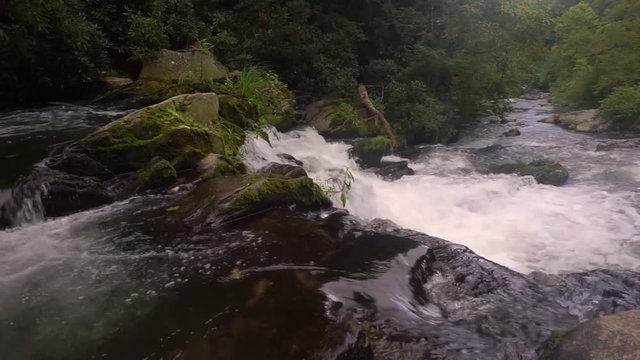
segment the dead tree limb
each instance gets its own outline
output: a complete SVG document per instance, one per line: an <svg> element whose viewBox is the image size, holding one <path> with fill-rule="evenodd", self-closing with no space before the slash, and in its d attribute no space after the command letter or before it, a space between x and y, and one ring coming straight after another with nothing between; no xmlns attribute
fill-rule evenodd
<svg viewBox="0 0 640 360"><path fill-rule="evenodd" d="M391 145L395 150L398 146L397 141L392 129L389 123L386 119L383 113L378 110L374 105L370 99L366 88L362 83L358 87L359 94L362 101L374 121L375 126L379 127L382 126L387 134L391 142Z"/></svg>

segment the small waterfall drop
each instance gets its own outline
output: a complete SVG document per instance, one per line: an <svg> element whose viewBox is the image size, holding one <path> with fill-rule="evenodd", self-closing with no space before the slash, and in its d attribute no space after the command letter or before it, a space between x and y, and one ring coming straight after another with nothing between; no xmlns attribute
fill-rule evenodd
<svg viewBox="0 0 640 360"><path fill-rule="evenodd" d="M270 142L256 137L249 140L244 149L245 160L252 168L257 169L269 162L288 162L277 154L286 153L303 162L306 170L321 186L330 187L348 170L355 178L345 208L362 219L387 218L402 226L465 245L482 256L521 272L541 271L553 273L619 266L638 270L638 259L629 250L628 245L639 240L640 216L628 194L608 192L586 184L561 187L538 185L532 178L509 175L487 175L473 171L469 153L452 150L439 155L421 158L410 164L416 171L416 176L407 176L397 181L386 181L372 172L360 170L349 154L350 145L339 142L329 143L313 129L309 128L284 134L270 131ZM341 201L334 201L338 207Z"/></svg>

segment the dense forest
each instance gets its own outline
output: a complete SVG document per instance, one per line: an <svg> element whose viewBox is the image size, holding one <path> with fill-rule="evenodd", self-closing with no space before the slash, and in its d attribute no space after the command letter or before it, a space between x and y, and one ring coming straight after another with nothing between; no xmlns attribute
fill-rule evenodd
<svg viewBox="0 0 640 360"><path fill-rule="evenodd" d="M574 0L362 0L344 1L278 0L260 1L238 0L150 0L140 1L54 0L45 2L34 0L10 0L0 4L0 98L6 106L86 92L88 86L98 86L105 75L128 74L135 77L139 61L154 50L163 48L180 49L195 47L212 51L220 60L234 69L256 66L274 71L301 98L350 98L357 94L357 83L385 85L384 111L398 132L410 142L446 142L453 137L461 120L471 114L504 111L506 105L502 99L522 92L527 86L549 87L558 106L567 110L602 106L603 113L624 123L637 116L640 69L640 4L633 0L593 0L579 4Z"/></svg>

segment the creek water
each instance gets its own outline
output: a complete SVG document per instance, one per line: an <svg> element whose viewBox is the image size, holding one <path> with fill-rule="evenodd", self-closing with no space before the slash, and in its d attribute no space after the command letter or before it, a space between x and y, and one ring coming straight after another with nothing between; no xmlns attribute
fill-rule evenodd
<svg viewBox="0 0 640 360"><path fill-rule="evenodd" d="M458 142L449 146L424 146L410 160L410 165L416 172L416 176L407 176L397 181L386 181L373 173L360 170L349 154L350 146L344 143L328 143L311 128L286 134L272 133L270 144L257 138L247 153L253 167L257 168L270 161L283 162L276 154L287 153L302 161L312 177L328 188L344 180L347 169L354 177L346 208L353 214L364 219L382 218L391 220L402 226L468 246L482 256L520 272L542 271L552 273L619 266L640 271L640 139L617 136L582 134L538 121L550 115L552 108L546 100L519 100L512 103L515 111L507 115L509 123L502 125L491 123L486 119L466 131ZM570 174L570 181L563 187L539 185L530 177L487 174L492 166L521 161L529 162L537 159L551 159L566 166ZM503 132L517 126L523 135L515 137L501 136Z"/></svg>
<svg viewBox="0 0 640 360"><path fill-rule="evenodd" d="M594 306L571 300L550 304L532 303L527 280L505 270L518 295L497 293L486 306L457 306L467 312L449 322L431 306L416 305L406 279L426 246L396 237L354 235L347 248L342 248L342 233L327 214L295 214L285 210L240 222L228 229L197 232L180 221L168 218L166 209L179 194L140 197L69 216L0 231L0 358L7 359L262 359L336 358L336 349L358 338L335 317L335 304L378 303L378 320L392 319L409 330L436 325L449 333L434 346L445 355L428 358L447 358L447 351L467 354L469 359L510 359L507 355L497 356L495 341L487 345L480 323L501 334L523 326L517 316L493 324L487 306L531 310L523 322L537 324L535 337L530 329L509 333L508 352L530 360L533 347L552 331L586 318ZM348 195L347 210L361 219L387 218L402 226L465 245L486 258L525 274L535 270L553 274L602 268L640 270L640 192L640 139L615 135L583 135L536 121L550 114L551 106L544 100L516 100L509 125L490 124L486 118L466 131L455 145L421 147L409 160L417 174L392 182L360 169L349 155L349 145L338 142L328 143L311 128L271 136L271 144L253 137L244 147L245 161L255 169L271 161L283 162L278 153L288 153L302 161L309 175L325 186L341 182L347 169L355 179ZM62 142L77 138L121 114L120 110L57 105L51 108L6 114L0 118L4 187L23 174ZM531 178L487 174L493 164L550 157L569 167L570 182L562 187L538 185ZM502 132L517 125L523 133L518 137L502 137ZM412 348L400 358L424 358L424 352ZM411 344L420 344L425 334L419 331ZM578 289L576 298L588 298ZM557 296L542 292L543 298Z"/></svg>

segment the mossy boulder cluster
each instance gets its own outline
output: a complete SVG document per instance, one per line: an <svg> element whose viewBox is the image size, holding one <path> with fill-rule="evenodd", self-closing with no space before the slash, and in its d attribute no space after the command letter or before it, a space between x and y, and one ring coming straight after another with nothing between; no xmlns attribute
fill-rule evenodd
<svg viewBox="0 0 640 360"><path fill-rule="evenodd" d="M191 192L171 206L171 221L192 223L197 226L219 224L249 216L260 214L275 208L292 207L302 211L326 209L332 206L332 202L325 191L311 179L301 167L297 166L272 163L255 173L250 174L208 178L200 184Z"/></svg>
<svg viewBox="0 0 640 360"><path fill-rule="evenodd" d="M136 171L148 165L153 158L159 157L167 161L177 170L184 170L192 167L209 153L223 153L225 144L223 138L215 132L214 126L219 120L218 95L211 93L178 96L135 112L102 128L76 143L69 151L82 154L102 164L114 174L119 174Z"/></svg>
<svg viewBox="0 0 640 360"><path fill-rule="evenodd" d="M233 79L227 78L218 86L227 93L205 92L179 95L136 111L103 127L67 147L52 157L46 167L33 173L31 182L44 185L48 189L42 196L46 217L60 216L121 200L139 193L164 192L170 189L189 190L190 194L170 208L169 214L175 217L188 212L213 215L216 219L239 218L278 206L293 206L303 210L313 210L332 206L326 193L308 177L304 169L298 166L271 164L255 174L246 175L247 169L239 157L239 149L244 143L247 132L261 133L260 127L265 119L281 119L291 114L290 93L285 86L269 73L261 72L254 69ZM213 77L226 76L226 71L215 74L209 68L208 75L172 74L162 80L162 76L175 65L177 72L183 72L187 62L194 61L204 62L206 68L214 65L194 55L192 60L175 60L178 64L167 63L160 57L153 66L164 70L142 72L144 81L191 82ZM203 224L209 221L196 216Z"/></svg>
<svg viewBox="0 0 640 360"><path fill-rule="evenodd" d="M231 96L220 96L214 93L197 93L177 96L157 104L134 112L101 128L88 136L72 144L50 160L45 182L52 188L42 197L47 216L59 216L122 199L137 193L149 191L161 191L178 184L204 178L244 173L246 169L236 157L239 147L244 143L245 131L237 123L247 123L252 121L244 117L252 116L251 106L245 106ZM75 189L72 206L60 206L67 188ZM229 121L224 118L232 114Z"/></svg>
<svg viewBox="0 0 640 360"><path fill-rule="evenodd" d="M563 185L568 181L569 175L568 170L559 163L548 160L537 160L529 163L520 162L512 164L506 164L498 166L492 169L492 173L509 174L514 174L522 176L533 176L537 182L541 184L559 186Z"/></svg>

